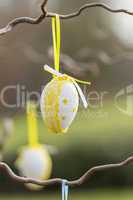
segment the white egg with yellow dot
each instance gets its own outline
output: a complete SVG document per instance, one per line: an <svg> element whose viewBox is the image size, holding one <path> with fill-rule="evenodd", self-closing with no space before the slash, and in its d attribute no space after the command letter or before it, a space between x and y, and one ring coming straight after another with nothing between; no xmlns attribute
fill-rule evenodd
<svg viewBox="0 0 133 200"><path fill-rule="evenodd" d="M18 158L15 163L21 175L27 177L27 178L31 178L39 180L45 180L49 178L51 174L52 170L52 162L51 158L49 154L45 148L44 146L40 145L36 147L33 147L27 146L22 149ZM27 187L34 190L34 189L37 190L42 188L43 187L32 184L26 184Z"/></svg>
<svg viewBox="0 0 133 200"><path fill-rule="evenodd" d="M85 107L87 107L87 103L83 94L80 88L74 79L69 76L58 72L46 65L45 66L45 70L46 70L55 75L55 76L45 87L42 93L41 98L41 111L45 122L48 129L53 132L56 133L63 133L67 131L75 117L77 113L79 104L79 95L82 99Z"/></svg>

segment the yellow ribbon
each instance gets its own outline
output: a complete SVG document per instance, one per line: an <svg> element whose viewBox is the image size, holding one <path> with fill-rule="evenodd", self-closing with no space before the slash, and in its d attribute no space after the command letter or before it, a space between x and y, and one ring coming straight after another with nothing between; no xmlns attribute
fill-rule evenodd
<svg viewBox="0 0 133 200"><path fill-rule="evenodd" d="M87 85L91 85L91 82L86 81L77 79L68 75L67 76L79 83L86 84Z"/></svg>
<svg viewBox="0 0 133 200"><path fill-rule="evenodd" d="M54 60L55 70L58 71L59 71L60 67L60 20L59 15L55 14L57 15L54 17L52 17L52 27L53 39L54 55Z"/></svg>
<svg viewBox="0 0 133 200"><path fill-rule="evenodd" d="M38 134L37 119L37 111L36 104L33 102L28 102L27 105L27 116L28 132L28 136L29 144L31 147L35 147L39 145L38 140Z"/></svg>
<svg viewBox="0 0 133 200"><path fill-rule="evenodd" d="M61 38L60 23L60 18L58 14L57 14L53 17L52 18L52 28L53 40L54 56L54 61L55 69L58 73L60 69L60 48ZM69 77L73 79L77 82L84 84L86 84L90 85L90 82L80 80L69 76Z"/></svg>
<svg viewBox="0 0 133 200"><path fill-rule="evenodd" d="M56 70L55 70L49 66L48 65L44 65L44 70L50 73L55 77L57 76L61 76L64 75L68 77L72 80L76 80L74 81L84 84L91 85L91 82L86 81L77 79L73 77L66 74L62 74Z"/></svg>

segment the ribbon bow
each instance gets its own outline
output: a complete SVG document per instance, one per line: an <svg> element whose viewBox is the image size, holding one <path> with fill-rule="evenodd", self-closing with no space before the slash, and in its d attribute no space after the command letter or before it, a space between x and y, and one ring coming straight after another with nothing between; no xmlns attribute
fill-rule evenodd
<svg viewBox="0 0 133 200"><path fill-rule="evenodd" d="M86 109L88 106L88 104L84 95L81 89L77 83L78 82L90 85L92 83L88 82L82 81L74 78L65 74L63 74L59 72L47 65L44 65L44 70L50 73L55 76L60 77L64 75L65 76L66 76L72 81L76 88L79 94L79 96L80 96L84 106Z"/></svg>

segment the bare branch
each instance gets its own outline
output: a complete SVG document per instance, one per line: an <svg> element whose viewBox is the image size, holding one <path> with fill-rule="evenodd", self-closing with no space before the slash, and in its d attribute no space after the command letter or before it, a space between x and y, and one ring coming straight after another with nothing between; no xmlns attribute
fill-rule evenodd
<svg viewBox="0 0 133 200"><path fill-rule="evenodd" d="M21 17L13 19L12 21L7 24L7 26L3 27L5 28L0 29L0 35L4 35L6 33L10 31L19 24L25 23L30 24L37 24L41 23L46 16L46 5L48 1L49 0L44 0L42 4L41 5L41 10L42 12L40 16L36 18L25 17Z"/></svg>
<svg viewBox="0 0 133 200"><path fill-rule="evenodd" d="M125 9L115 9L111 8L103 3L88 3L90 4L86 4L79 8L79 10L73 13L66 15L59 15L61 19L70 19L78 16L85 10L89 8L99 7L104 9L112 13L122 13L127 14L133 16L133 12L131 12ZM55 13L48 13L47 12L46 17L51 17L55 16Z"/></svg>
<svg viewBox="0 0 133 200"><path fill-rule="evenodd" d="M46 8L46 6L48 2L48 0L44 0L41 6L41 10L42 12L40 16L36 18L24 17L16 18L10 22L9 21L8 25L1 29L0 30L0 35L2 35L10 31L16 26L19 24L25 23L30 24L38 24L42 22L46 17L49 18L53 17L57 14L56 13L52 13L47 11ZM104 9L112 13L122 13L133 16L133 12L128 11L130 10L122 9L115 9L111 8L103 3L88 3L90 4L86 4L79 8L79 10L73 13L65 15L59 14L61 20L62 19L70 19L78 16L85 10L89 8L99 7Z"/></svg>
<svg viewBox="0 0 133 200"><path fill-rule="evenodd" d="M46 12L46 7L48 0L44 0L41 6L42 13L46 14L47 10Z"/></svg>
<svg viewBox="0 0 133 200"><path fill-rule="evenodd" d="M81 185L82 184L88 180L93 176L96 175L97 172L109 170L117 168L120 168L126 166L131 163L133 162L133 156L132 156L123 161L119 163L113 164L101 165L93 167L90 169L78 179L73 181L69 181L68 179L67 183L70 187L77 186ZM18 183L20 183L25 184L30 183L38 185L45 186L57 185L62 184L62 180L64 179L58 178L50 179L45 181L41 181L34 179L22 177L16 175L10 168L6 163L2 162L0 162L0 170L4 172L6 176L10 178L12 180Z"/></svg>

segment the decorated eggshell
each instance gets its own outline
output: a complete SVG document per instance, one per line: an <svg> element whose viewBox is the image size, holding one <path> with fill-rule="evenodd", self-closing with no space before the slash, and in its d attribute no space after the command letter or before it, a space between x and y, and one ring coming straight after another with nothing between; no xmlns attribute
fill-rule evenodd
<svg viewBox="0 0 133 200"><path fill-rule="evenodd" d="M45 180L49 178L51 174L52 168L52 162L51 158L49 154L45 148L46 147L39 145L41 146L36 147L32 147L28 146L23 148L15 164L19 171L21 175L26 177L35 179L40 180ZM26 186L30 189L37 190L42 188L43 187L32 184L26 184Z"/></svg>
<svg viewBox="0 0 133 200"><path fill-rule="evenodd" d="M71 79L67 76L65 75L61 75L63 76L56 77L51 80L45 87L42 93L41 98L41 109L42 115L46 124L47 128L51 131L55 133L62 133L66 132L74 119L76 115L78 108L79 102L79 98L77 90Z"/></svg>

